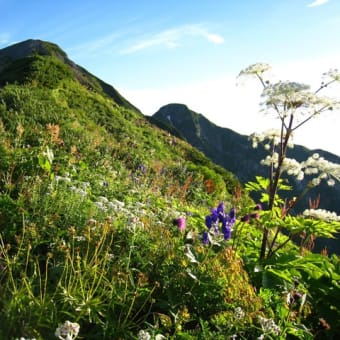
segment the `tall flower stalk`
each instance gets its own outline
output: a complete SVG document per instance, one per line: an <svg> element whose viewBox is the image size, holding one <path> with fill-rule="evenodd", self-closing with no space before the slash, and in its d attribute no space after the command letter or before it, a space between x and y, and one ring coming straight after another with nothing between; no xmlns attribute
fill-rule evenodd
<svg viewBox="0 0 340 340"><path fill-rule="evenodd" d="M334 99L320 95L321 91L333 83L340 81L340 74L338 70L331 70L323 75L325 79L317 90L313 92L308 85L295 82L282 82L272 83L266 79L268 71L272 68L267 64L259 63L250 66L241 72L239 76L251 76L257 78L263 88L262 96L264 100L262 104L264 111L277 117L279 121L279 127L278 131L272 130L264 134L253 134L252 137L254 147L263 142L265 143L265 148L269 151L269 155L261 163L269 166L269 183L266 189L268 193L268 210L272 212L276 204L277 193L282 175L285 171L290 175L295 175L297 179L302 180L305 173L310 174L316 169L314 173L319 175L319 180L312 181L310 187L319 183L321 178L327 178L329 183L333 183L334 178L339 180L340 176L340 167L333 164L329 168L318 169L312 166L310 166L311 162L300 163L293 159L287 158L287 150L292 144L291 142L293 134L300 127L315 117L325 112L339 107L339 102ZM267 255L272 254L272 245L267 253L269 229L264 227L259 258L264 259ZM276 240L277 234L274 237Z"/></svg>

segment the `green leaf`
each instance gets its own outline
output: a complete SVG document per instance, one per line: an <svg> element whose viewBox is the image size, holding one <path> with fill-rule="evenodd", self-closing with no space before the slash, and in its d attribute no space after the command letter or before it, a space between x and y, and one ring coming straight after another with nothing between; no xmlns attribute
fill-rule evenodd
<svg viewBox="0 0 340 340"><path fill-rule="evenodd" d="M38 157L39 166L45 171L48 172L52 171L51 170L51 164L47 158L43 155L40 154Z"/></svg>

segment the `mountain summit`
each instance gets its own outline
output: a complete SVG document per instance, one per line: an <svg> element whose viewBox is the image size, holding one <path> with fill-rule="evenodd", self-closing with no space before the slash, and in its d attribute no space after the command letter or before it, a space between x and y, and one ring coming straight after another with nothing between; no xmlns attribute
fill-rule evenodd
<svg viewBox="0 0 340 340"><path fill-rule="evenodd" d="M52 55L64 61L68 60L66 53L57 45L49 42L41 41L43 40L28 39L28 40L21 42L15 44L7 47L0 50L0 61L9 63L14 60L28 57L34 54L46 55Z"/></svg>
<svg viewBox="0 0 340 340"><path fill-rule="evenodd" d="M63 79L67 76L76 78L81 84L92 90L108 96L114 100L118 105L138 111L140 111L127 100L113 87L95 76L69 59L66 53L57 45L53 43L40 40L29 39L25 41L15 44L0 50L0 86L11 82L24 83L29 81L33 72L35 77L40 78L40 82L42 82L44 86L49 85L42 79L44 75L43 72L53 73L54 80ZM38 70L41 71L45 70L38 75Z"/></svg>

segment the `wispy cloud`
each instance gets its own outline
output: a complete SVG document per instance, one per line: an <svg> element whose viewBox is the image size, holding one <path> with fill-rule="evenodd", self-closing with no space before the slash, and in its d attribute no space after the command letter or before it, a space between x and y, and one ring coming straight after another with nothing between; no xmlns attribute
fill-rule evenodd
<svg viewBox="0 0 340 340"><path fill-rule="evenodd" d="M221 35L214 33L210 32L207 28L199 24L194 25L185 25L170 29L157 33L146 36L140 37L130 46L124 50L123 49L123 54L128 54L136 52L147 49L152 47L159 46L167 48L174 48L180 46L183 42L185 38L203 38L211 43L216 44L224 44L224 39Z"/></svg>
<svg viewBox="0 0 340 340"><path fill-rule="evenodd" d="M122 35L121 33L115 32L116 33L109 34L98 38L93 40L88 41L84 43L79 44L68 49L68 53L69 53L74 57L85 54L88 56L92 57L96 56L97 53L101 53L101 54L111 46L113 45L113 43L120 39Z"/></svg>
<svg viewBox="0 0 340 340"><path fill-rule="evenodd" d="M320 6L325 4L330 0L315 0L315 1L307 5L307 7L315 7Z"/></svg>

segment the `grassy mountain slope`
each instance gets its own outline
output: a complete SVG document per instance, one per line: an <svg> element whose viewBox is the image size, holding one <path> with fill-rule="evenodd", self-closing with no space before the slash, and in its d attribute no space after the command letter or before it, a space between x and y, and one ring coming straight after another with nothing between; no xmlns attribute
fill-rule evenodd
<svg viewBox="0 0 340 340"><path fill-rule="evenodd" d="M223 309L223 303L216 307L219 294L211 302L208 294L198 305L189 294L180 304L176 292L180 281L184 294L192 282L188 274L183 275L183 252L185 240L172 221L184 215L204 257L199 234L204 227L204 216L212 206L223 200L232 204L232 195L239 187L239 182L231 173L216 165L187 143L170 135L147 121L145 117L111 87L68 60L66 54L54 44L29 40L0 51L0 264L1 300L0 327L0 338L32 337L50 338L58 324L77 314L73 319L81 324L81 335L86 338L134 338L143 323L162 316L171 319L171 312L188 310L196 326L204 309L208 316ZM208 285L213 267L204 269ZM243 206L250 199L238 197L238 206ZM240 265L236 275L246 275ZM245 287L250 284L244 276ZM220 282L227 288L225 278Z"/></svg>

